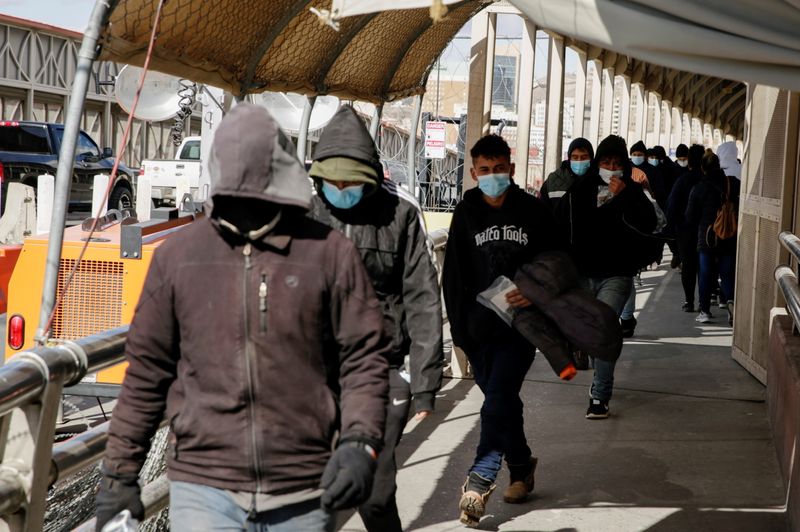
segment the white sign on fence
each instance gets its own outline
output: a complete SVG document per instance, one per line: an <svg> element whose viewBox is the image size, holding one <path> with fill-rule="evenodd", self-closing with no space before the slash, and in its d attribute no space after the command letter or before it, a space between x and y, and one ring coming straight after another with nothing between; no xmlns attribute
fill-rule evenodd
<svg viewBox="0 0 800 532"><path fill-rule="evenodd" d="M446 154L445 131L446 122L438 121L427 121L425 131L425 158L432 159L444 159Z"/></svg>

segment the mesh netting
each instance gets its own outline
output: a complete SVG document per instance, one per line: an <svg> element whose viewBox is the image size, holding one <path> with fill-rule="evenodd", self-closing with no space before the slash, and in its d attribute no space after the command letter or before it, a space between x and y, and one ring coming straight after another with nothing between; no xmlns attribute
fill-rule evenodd
<svg viewBox="0 0 800 532"><path fill-rule="evenodd" d="M57 483L48 494L44 530L50 532L59 532L73 529L94 516L96 487L100 479L99 465L95 464ZM146 485L165 472L165 455L168 429L164 428L159 430L152 440L150 452L139 476ZM168 513L166 509L141 525L139 531L144 532L159 532L169 530Z"/></svg>
<svg viewBox="0 0 800 532"><path fill-rule="evenodd" d="M421 93L424 89L423 82L434 60L457 31L484 4L471 0L452 6L449 14L440 22L432 24L428 8L389 11L341 19L338 32L323 23L309 9L330 10L330 0L311 0L305 3L293 0L171 0L164 4L162 18L152 64L153 68L195 81L208 83L238 93L244 84L254 90L293 90L305 93L331 93L342 97L376 102ZM141 65L158 0L120 0L113 12L104 34L103 59Z"/></svg>

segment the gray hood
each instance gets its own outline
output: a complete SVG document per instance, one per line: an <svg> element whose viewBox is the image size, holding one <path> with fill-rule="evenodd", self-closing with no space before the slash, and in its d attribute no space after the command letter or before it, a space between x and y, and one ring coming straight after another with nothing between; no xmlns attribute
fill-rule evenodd
<svg viewBox="0 0 800 532"><path fill-rule="evenodd" d="M732 176L741 179L741 164L737 161L738 154L738 150L735 142L729 141L719 145L717 152L720 162L720 166L724 171L727 176Z"/></svg>
<svg viewBox="0 0 800 532"><path fill-rule="evenodd" d="M259 199L277 204L301 207L306 210L310 208L311 190L305 169L297 159L295 148L290 140L280 129L279 125L264 107L247 103L241 103L232 108L222 120L215 134L209 159L209 170L211 185L211 197L224 196Z"/></svg>

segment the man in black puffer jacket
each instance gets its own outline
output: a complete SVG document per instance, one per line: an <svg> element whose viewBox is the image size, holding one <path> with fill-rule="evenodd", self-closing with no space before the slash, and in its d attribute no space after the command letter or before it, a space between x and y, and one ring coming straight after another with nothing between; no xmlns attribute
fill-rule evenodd
<svg viewBox="0 0 800 532"><path fill-rule="evenodd" d="M655 211L640 185L631 178L632 170L624 139L612 135L600 142L589 174L572 188L560 203L556 215L564 233L569 236L572 254L585 287L599 299L609 305L619 315L630 293L633 275L652 260L653 241L651 234L657 223ZM605 419L609 414L608 404L612 394L615 363L596 358L590 403L586 415L587 419Z"/></svg>
<svg viewBox="0 0 800 532"><path fill-rule="evenodd" d="M318 194L313 198L310 216L344 233L358 248L383 309L385 331L393 340L389 355L390 375L390 393L383 450L379 457L372 497L358 509L369 532L389 532L402 530L395 499L396 471L394 452L405 427L412 397L418 420L424 419L433 411L435 394L441 386L443 362L441 301L436 272L432 262L421 212L412 196L392 183L385 181L374 142L360 117L350 106L343 106L323 132L317 145L310 173L315 182ZM408 369L404 370L405 355L409 355Z"/></svg>

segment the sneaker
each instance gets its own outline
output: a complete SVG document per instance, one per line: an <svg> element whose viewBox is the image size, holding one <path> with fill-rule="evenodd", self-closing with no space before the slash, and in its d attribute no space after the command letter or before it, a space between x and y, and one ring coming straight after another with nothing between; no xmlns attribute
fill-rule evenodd
<svg viewBox="0 0 800 532"><path fill-rule="evenodd" d="M462 488L462 495L459 503L460 515L460 522L469 527L474 527L478 525L485 512L487 502L489 497L497 486L491 481L482 477L477 472L471 472L467 478Z"/></svg>
<svg viewBox="0 0 800 532"><path fill-rule="evenodd" d="M695 309L692 302L685 301L682 306L682 311L691 313L695 312Z"/></svg>
<svg viewBox="0 0 800 532"><path fill-rule="evenodd" d="M630 319L621 319L622 335L624 338L628 338L633 337L635 328L637 324L637 321L635 317L631 317Z"/></svg>
<svg viewBox="0 0 800 532"><path fill-rule="evenodd" d="M580 350L577 350L573 352L574 365L577 370L589 370L589 359L588 355L584 352Z"/></svg>
<svg viewBox="0 0 800 532"><path fill-rule="evenodd" d="M727 301L726 303L721 295L719 296L718 297L718 308L723 310L727 310Z"/></svg>
<svg viewBox="0 0 800 532"><path fill-rule="evenodd" d="M525 502L529 494L534 491L535 481L534 475L536 467L538 463L538 458L531 457L528 464L524 464L521 466L509 466L510 476L510 484L504 493L503 498L506 503L516 504Z"/></svg>
<svg viewBox="0 0 800 532"><path fill-rule="evenodd" d="M734 302L732 301L728 301L726 305L729 315L728 322L729 326L733 326L734 316Z"/></svg>
<svg viewBox="0 0 800 532"><path fill-rule="evenodd" d="M710 312L706 312L701 310L697 317L695 319L696 322L701 323L708 323L712 321L713 317Z"/></svg>
<svg viewBox="0 0 800 532"><path fill-rule="evenodd" d="M598 399L591 398L589 407L585 415L586 419L605 419L609 417L609 406L607 401L598 400Z"/></svg>

